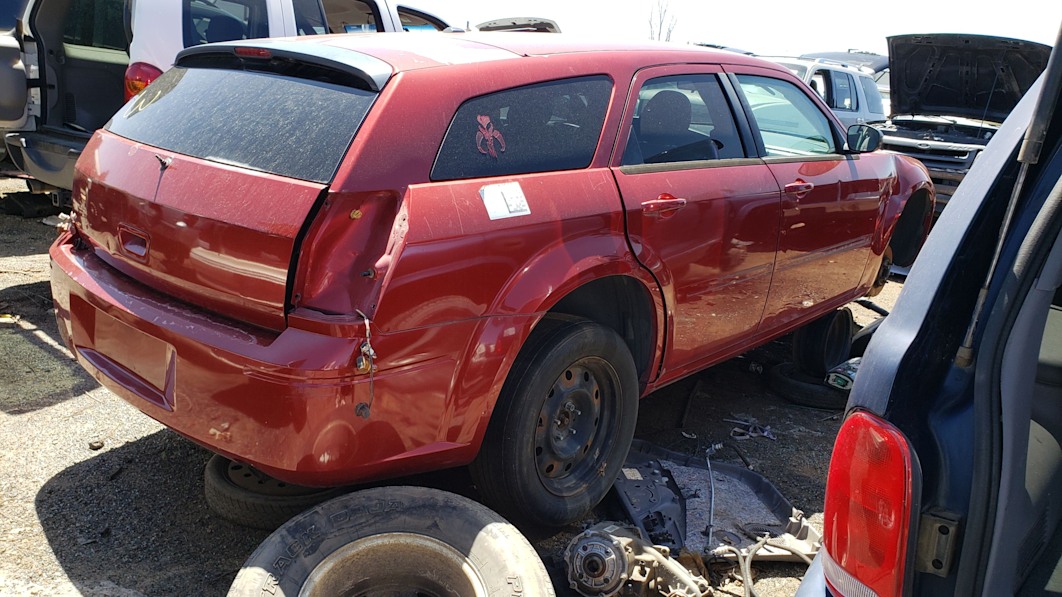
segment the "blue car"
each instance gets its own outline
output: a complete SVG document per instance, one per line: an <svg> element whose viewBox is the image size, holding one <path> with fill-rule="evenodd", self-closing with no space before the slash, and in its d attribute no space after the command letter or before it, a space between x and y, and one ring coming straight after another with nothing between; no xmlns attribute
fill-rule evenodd
<svg viewBox="0 0 1062 597"><path fill-rule="evenodd" d="M798 592L798 596L999 595L1062 595L1062 149L1062 59L1056 45L1045 72L1011 114L958 189L951 207L943 213L916 261L895 308L878 329L865 354L833 452L826 489L823 547Z"/></svg>

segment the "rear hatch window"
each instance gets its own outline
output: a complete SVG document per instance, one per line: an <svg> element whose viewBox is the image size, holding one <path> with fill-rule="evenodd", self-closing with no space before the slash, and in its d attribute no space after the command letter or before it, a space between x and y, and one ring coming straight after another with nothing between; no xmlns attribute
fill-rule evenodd
<svg viewBox="0 0 1062 597"><path fill-rule="evenodd" d="M190 156L317 183L330 181L377 93L323 80L293 78L274 73L210 68L188 68L177 66L164 73L148 88L117 113L105 128L113 133L131 140Z"/></svg>
<svg viewBox="0 0 1062 597"><path fill-rule="evenodd" d="M276 330L284 328L289 282L299 235L335 173L376 95L359 75L315 65L298 58L275 56L246 66L232 56L203 51L168 71L131 101L90 142L77 165L75 200L79 229L101 259L119 271L161 293L238 321Z"/></svg>

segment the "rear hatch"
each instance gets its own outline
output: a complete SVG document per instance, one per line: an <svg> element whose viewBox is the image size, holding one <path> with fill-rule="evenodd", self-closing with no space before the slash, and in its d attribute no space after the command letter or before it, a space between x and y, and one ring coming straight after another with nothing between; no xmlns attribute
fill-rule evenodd
<svg viewBox="0 0 1062 597"><path fill-rule="evenodd" d="M279 47L265 49L235 44L185 51L174 66L118 112L104 129L96 134L78 162L74 193L77 228L104 261L136 280L179 299L237 320L273 329L283 329L290 275L300 233L322 196L389 72L374 78L352 64ZM348 52L356 63L368 61L378 73L384 71L377 60Z"/></svg>

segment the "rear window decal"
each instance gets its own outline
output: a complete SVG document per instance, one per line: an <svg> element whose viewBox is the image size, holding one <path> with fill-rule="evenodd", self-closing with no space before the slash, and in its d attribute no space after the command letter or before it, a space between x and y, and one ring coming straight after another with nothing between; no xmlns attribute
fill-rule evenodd
<svg viewBox="0 0 1062 597"><path fill-rule="evenodd" d="M479 192L490 219L494 220L512 217L530 215L531 211L519 182L509 182L505 183L488 185L481 188Z"/></svg>
<svg viewBox="0 0 1062 597"><path fill-rule="evenodd" d="M477 119L479 126L476 136L476 142L477 148L480 153L491 157L497 160L498 156L495 147L495 140L497 140L500 151L504 153L506 146L502 133L495 128L488 115L477 115Z"/></svg>

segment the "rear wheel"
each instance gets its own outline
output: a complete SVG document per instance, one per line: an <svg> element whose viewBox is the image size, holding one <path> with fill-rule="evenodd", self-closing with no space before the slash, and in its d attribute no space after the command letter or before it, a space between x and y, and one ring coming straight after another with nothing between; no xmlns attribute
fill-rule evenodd
<svg viewBox="0 0 1062 597"><path fill-rule="evenodd" d="M208 506L219 516L242 526L267 530L274 530L289 519L316 504L348 492L350 488L314 488L294 485L275 479L249 466L214 454L208 462L204 471L204 493Z"/></svg>
<svg viewBox="0 0 1062 597"><path fill-rule="evenodd" d="M510 516L545 525L562 525L580 519L605 496L624 462L632 440L637 414L638 389L636 368L628 348L613 330L586 320L545 321L535 330L519 355L505 383L480 452L470 470L486 503Z"/></svg>
<svg viewBox="0 0 1062 597"><path fill-rule="evenodd" d="M472 500L439 490L420 487L382 487L351 493L319 505L289 521L267 538L245 562L229 590L229 597L269 595L315 597L342 595L355 597L386 596L405 597L507 597L514 594L553 597L553 586L540 558L524 536L500 516Z"/></svg>

